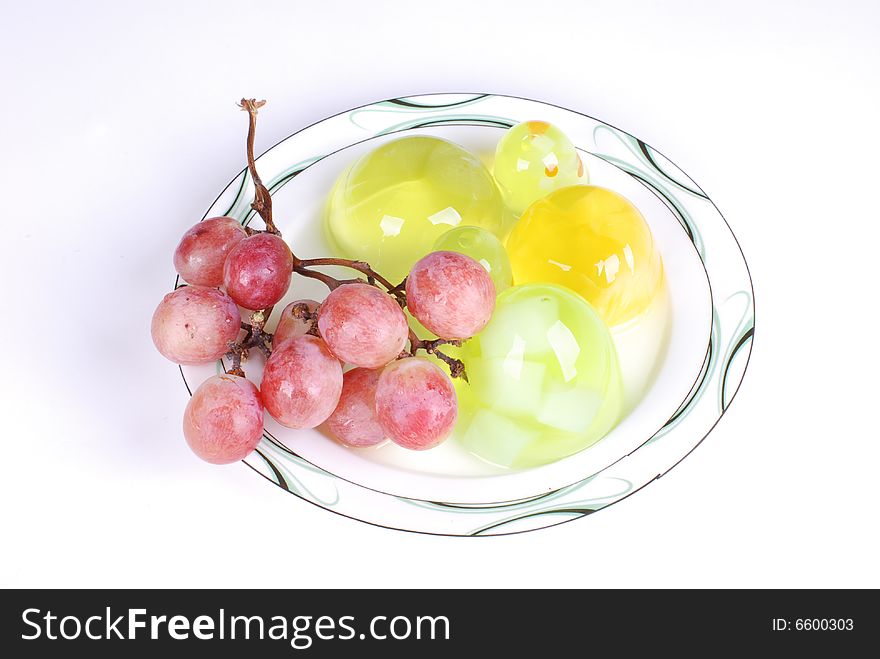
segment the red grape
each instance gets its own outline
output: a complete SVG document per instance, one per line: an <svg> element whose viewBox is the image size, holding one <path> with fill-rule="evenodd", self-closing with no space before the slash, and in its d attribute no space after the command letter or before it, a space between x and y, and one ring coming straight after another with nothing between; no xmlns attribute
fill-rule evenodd
<svg viewBox="0 0 880 659"><path fill-rule="evenodd" d="M223 282L228 293L238 304L247 309L256 310L268 308L280 300L288 290L292 274L293 257L286 243L279 236L267 233L258 233L239 242L230 252L225 261L223 272Z"/></svg>
<svg viewBox="0 0 880 659"><path fill-rule="evenodd" d="M219 287L223 285L223 268L227 255L237 243L246 238L247 234L239 222L230 217L215 217L201 221L186 232L175 250L173 258L175 269L186 282L193 285Z"/></svg>
<svg viewBox="0 0 880 659"><path fill-rule="evenodd" d="M407 341L409 328L405 315L395 300L391 296L371 285L358 283L343 285L333 290L322 304L318 316L318 329L334 354L341 360L360 367L375 368L383 366L396 358L402 351Z"/></svg>
<svg viewBox="0 0 880 659"><path fill-rule="evenodd" d="M241 326L240 312L234 301L219 289L193 286L184 286L166 295L156 309L152 318L151 333L155 346L163 356L176 363L190 365L210 362L223 356L229 349L229 343L237 339Z"/></svg>
<svg viewBox="0 0 880 659"><path fill-rule="evenodd" d="M463 339L471 337L483 329L490 319L495 306L495 288L490 276L480 264L468 256L453 252L439 251L428 254L415 264L407 278L406 295L408 309L425 328L444 339Z"/></svg>
<svg viewBox="0 0 880 659"><path fill-rule="evenodd" d="M211 377L198 387L187 405L184 415L183 428L186 441L196 455L206 461L215 464L226 464L238 461L248 456L262 439L264 414L259 391L253 383L242 377L225 374Z"/></svg>
<svg viewBox="0 0 880 659"><path fill-rule="evenodd" d="M404 358L390 364L384 368L379 379L376 392L376 410L379 421L387 436L398 445L415 450L423 450L431 448L443 441L452 432L457 416L457 400L455 390L449 378L437 365L422 358Z"/></svg>
<svg viewBox="0 0 880 659"><path fill-rule="evenodd" d="M304 335L284 342L275 348L266 363L261 387L263 403L271 416L284 426L300 429L316 427L327 419L338 404L343 384L342 366L329 350L323 340L311 335Z"/></svg>
<svg viewBox="0 0 880 659"><path fill-rule="evenodd" d="M300 304L305 304L309 312L313 314L320 304L314 300L304 299L290 303L286 306L281 313L273 338L273 346L277 346L289 339L306 334L312 326L312 321L299 318L293 315L293 308Z"/></svg>
<svg viewBox="0 0 880 659"><path fill-rule="evenodd" d="M327 421L328 429L339 441L348 446L363 447L376 445L385 439L385 433L378 421L375 402L376 387L382 371L363 368L356 368L344 373L342 393L338 405Z"/></svg>

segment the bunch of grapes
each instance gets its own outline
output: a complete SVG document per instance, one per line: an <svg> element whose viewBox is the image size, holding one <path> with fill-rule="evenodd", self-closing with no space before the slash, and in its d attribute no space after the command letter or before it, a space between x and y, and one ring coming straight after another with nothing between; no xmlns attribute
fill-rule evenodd
<svg viewBox="0 0 880 659"><path fill-rule="evenodd" d="M415 355L420 349L448 362L452 376L464 376L464 365L437 349L447 343L457 344L477 333L489 322L495 305L495 287L487 271L471 257L451 251L434 251L417 262L403 282L394 286L363 262L329 258L305 260L296 257L275 227L271 213L271 197L257 174L252 150L256 115L261 102L242 99L241 107L249 113L248 165L257 190L253 206L267 224L265 232L243 227L231 217L216 217L199 222L185 233L174 253L174 267L187 284L166 295L153 314L151 334L158 351L173 362L187 365L209 363L227 355L234 365L227 373L209 378L197 388L186 408L183 425L186 442L200 458L219 465L243 459L254 450L263 435L264 411L285 427L304 429L322 425L345 446L371 446L388 439L408 449L425 450L440 443L451 433L457 417L457 397L450 378L435 362ZM297 300L283 310L274 335L264 330L273 308L295 283L294 274L319 279L331 289L325 301ZM267 357L262 382L248 381L240 363L256 350ZM362 277L340 281L313 268L325 265L348 266ZM440 339L424 342L409 329L404 308ZM244 322L238 307L251 311Z"/></svg>

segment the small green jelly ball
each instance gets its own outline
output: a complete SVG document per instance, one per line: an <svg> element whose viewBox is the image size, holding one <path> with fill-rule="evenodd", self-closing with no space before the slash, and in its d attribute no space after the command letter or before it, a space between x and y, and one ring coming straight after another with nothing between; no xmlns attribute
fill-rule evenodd
<svg viewBox="0 0 880 659"><path fill-rule="evenodd" d="M498 294L512 285L512 271L510 261L506 251L500 240L492 233L480 227L462 226L448 231L438 238L434 244L432 251L450 251L460 253L470 257L482 265L488 271Z"/></svg>
<svg viewBox="0 0 880 659"><path fill-rule="evenodd" d="M506 132L497 146L494 167L494 176L503 194L506 204L518 215L534 202L553 191L566 186L589 183L589 178L575 147L569 139L558 127L543 121L526 121L513 127Z"/></svg>
<svg viewBox="0 0 880 659"><path fill-rule="evenodd" d="M401 281L417 261L431 251L432 244L444 233L454 227L470 225L481 227L500 236L505 228L505 207L492 176L476 155L449 141L427 136L411 136L385 143L361 157L338 178L326 206L325 225L332 248L340 256L369 262L375 270L394 282Z"/></svg>
<svg viewBox="0 0 880 659"><path fill-rule="evenodd" d="M510 287L498 297L492 320L482 332L464 344L460 356L466 366L469 384L458 386L460 417L455 436L470 452L494 464L516 468L531 467L559 460L594 444L610 431L617 422L622 409L623 391L616 351L607 327L592 307L580 296L558 285L535 283Z"/></svg>

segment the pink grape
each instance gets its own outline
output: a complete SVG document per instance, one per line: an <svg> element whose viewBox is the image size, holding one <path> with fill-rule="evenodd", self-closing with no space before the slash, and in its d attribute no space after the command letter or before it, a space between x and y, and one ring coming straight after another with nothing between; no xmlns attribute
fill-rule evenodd
<svg viewBox="0 0 880 659"><path fill-rule="evenodd" d="M156 309L152 318L151 331L153 342L161 354L170 360L179 364L190 365L210 362L223 356L229 349L229 344L237 339L241 326L240 312L234 301L219 289L193 286L184 286L166 295Z"/></svg>
<svg viewBox="0 0 880 659"><path fill-rule="evenodd" d="M247 233L238 221L230 217L213 217L200 222L188 230L183 236L174 253L173 260L175 269L186 282L193 285L219 287L223 285L223 267L228 254L236 244L247 237Z"/></svg>
<svg viewBox="0 0 880 659"><path fill-rule="evenodd" d="M318 318L318 329L334 354L341 360L359 367L376 368L383 366L396 358L402 351L407 341L409 329L405 315L398 304L391 296L371 285L358 283L342 285L332 291L320 307Z"/></svg>
<svg viewBox="0 0 880 659"><path fill-rule="evenodd" d="M226 374L213 376L200 385L191 398L184 413L183 428L186 441L196 455L207 462L215 464L226 464L239 461L248 456L258 444L263 434L264 413L259 391L253 383L242 377Z"/></svg>
<svg viewBox="0 0 880 659"><path fill-rule="evenodd" d="M288 290L292 275L293 259L290 249L281 237L267 233L258 233L241 241L231 250L226 259L223 271L223 283L230 297L245 309L256 310L268 308L280 300Z"/></svg>
<svg viewBox="0 0 880 659"><path fill-rule="evenodd" d="M304 299L295 301L287 305L281 313L273 338L273 345L277 346L289 339L293 338L306 334L312 326L312 321L299 318L293 315L293 308L300 304L304 304L307 306L309 313L314 313L320 304L314 300Z"/></svg>
<svg viewBox="0 0 880 659"><path fill-rule="evenodd" d="M363 368L356 368L344 373L342 393L338 405L327 421L327 426L331 433L343 444L355 447L363 447L376 445L385 439L385 433L377 417L375 400L376 388L382 371Z"/></svg>
<svg viewBox="0 0 880 659"><path fill-rule="evenodd" d="M329 417L339 402L343 384L342 366L330 351L323 340L311 335L304 335L284 342L275 348L266 363L261 388L263 402L268 413L284 426L300 429L317 427Z"/></svg>
<svg viewBox="0 0 880 659"><path fill-rule="evenodd" d="M423 450L431 448L443 441L452 432L457 416L457 399L453 385L449 378L437 365L424 359L411 357L395 361L384 368L379 379L376 392L376 411L381 426L389 438L402 447L415 450Z"/></svg>
<svg viewBox="0 0 880 659"><path fill-rule="evenodd" d="M491 317L495 303L495 288L490 276L480 264L466 255L447 251L439 251L428 254L415 264L407 278L406 295L408 309L425 328L444 339L465 339L473 336L485 327Z"/></svg>

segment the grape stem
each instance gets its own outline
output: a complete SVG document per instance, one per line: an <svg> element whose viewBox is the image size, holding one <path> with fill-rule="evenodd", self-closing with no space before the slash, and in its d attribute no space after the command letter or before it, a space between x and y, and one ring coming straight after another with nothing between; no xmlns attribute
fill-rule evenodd
<svg viewBox="0 0 880 659"><path fill-rule="evenodd" d="M292 307L291 312L294 317L309 323L309 328L306 333L320 338L320 334L317 325L318 313L310 311L308 305L304 303L298 303Z"/></svg>
<svg viewBox="0 0 880 659"><path fill-rule="evenodd" d="M395 285L376 271L365 261L329 257L308 259L300 259L291 251L294 273L320 281L332 291L343 284L364 283L385 289L397 302L401 308L406 308L406 279ZM254 145L258 110L265 105L266 101L242 98L238 105L249 114L249 126L247 138L247 157L248 169L255 187L255 196L251 206L261 217L268 233L281 236L273 220L271 194L262 181L257 171L254 154ZM274 308L252 312L250 323L242 323L242 327L246 332L242 339L229 345L229 351L226 356L232 361L232 367L228 372L234 375L245 376L241 364L247 360L250 349L256 347L268 357L272 353L272 335L263 330ZM443 345L461 346L462 340L421 340L410 328L409 335L410 351L401 353L400 357L413 357L419 349L433 355L448 364L452 377L467 380L464 362L441 352L438 348ZM357 272L367 278L339 279L313 268L323 266L345 267ZM296 317L310 322L309 334L320 336L317 326L317 313L310 313L305 303L294 306L293 313ZM245 226L246 233L251 236L261 231Z"/></svg>
<svg viewBox="0 0 880 659"><path fill-rule="evenodd" d="M294 257L293 271L300 275L322 281L331 291L344 284L357 283L364 283L363 279L359 278L347 279L339 279L318 271L310 269L316 266L334 266L352 269L366 276L366 283L378 287L383 287L398 303L402 308L406 306L405 287L406 278L399 284L395 285L377 272L367 263L362 261L330 257L310 259L299 259Z"/></svg>
<svg viewBox="0 0 880 659"><path fill-rule="evenodd" d="M297 266L301 268L308 268L314 266L338 266L347 267L355 270L378 282L388 290L389 292L398 288L372 269L368 263L361 261L338 258L321 258L302 260L298 260Z"/></svg>
<svg viewBox="0 0 880 659"><path fill-rule="evenodd" d="M368 284L374 285L378 282L397 300L401 307L405 306L405 280L396 286L377 272L367 263L363 261L329 257L325 258L300 259L291 251L293 258L293 271L300 275L319 280L332 290L343 284L360 282L360 279L341 280L326 274L310 269L316 266L337 266L350 268L366 276ZM238 105L249 114L249 126L247 138L247 155L248 169L255 186L255 197L251 206L261 217L265 223L267 232L280 236L280 232L273 221L271 195L259 176L255 163L254 146L258 110L266 104L265 100L248 99L242 98ZM250 236L258 232L253 229L245 228Z"/></svg>
<svg viewBox="0 0 880 659"><path fill-rule="evenodd" d="M274 305L265 309L252 312L250 326L261 331L265 325L274 308Z"/></svg>
<svg viewBox="0 0 880 659"><path fill-rule="evenodd" d="M396 296L401 294L405 296L405 292L406 285L408 277L405 277L401 282L392 288L387 291L391 294ZM405 297L404 298L404 305L405 303Z"/></svg>
<svg viewBox="0 0 880 659"><path fill-rule="evenodd" d="M229 351L226 356L232 362L232 366L227 372L244 378L244 372L241 365L248 359L250 349L257 348L267 357L271 354L273 334L265 332L261 323L258 321L250 325L242 322L242 328L246 330L244 337L238 341L229 343ZM254 312L253 317L264 312ZM268 312L271 313L271 307Z"/></svg>
<svg viewBox="0 0 880 659"><path fill-rule="evenodd" d="M265 100L248 99L242 98L238 105L249 114L249 126L247 140L247 156L248 168L255 187L255 197L251 206L262 218L266 226L266 231L272 234L281 236L274 223L272 215L272 197L260 178L256 168L254 154L254 145L256 129L256 119L259 108L265 105Z"/></svg>
<svg viewBox="0 0 880 659"><path fill-rule="evenodd" d="M292 271L302 276L318 280L325 284L331 291L344 284L357 283L364 283L364 280L357 278L342 280L336 278L321 272L309 269L306 267L298 267L295 265Z"/></svg>
<svg viewBox="0 0 880 659"><path fill-rule="evenodd" d="M462 345L462 340L453 340L443 339L425 340L418 337L412 329L409 330L410 353L405 353L401 356L414 356L418 350L423 350L427 353L433 355L447 364L450 369L450 373L453 378L461 378L468 381L464 363L460 360L449 356L437 349L443 345L452 345L458 347Z"/></svg>

